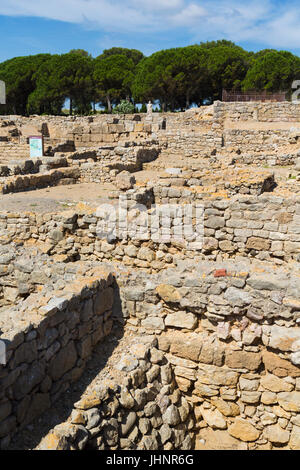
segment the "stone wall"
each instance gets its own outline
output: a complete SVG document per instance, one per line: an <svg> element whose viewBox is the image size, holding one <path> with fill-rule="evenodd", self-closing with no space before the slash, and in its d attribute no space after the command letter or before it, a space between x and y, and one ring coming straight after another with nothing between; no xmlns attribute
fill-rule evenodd
<svg viewBox="0 0 300 470"><path fill-rule="evenodd" d="M95 147L97 144L110 143L127 140L143 140L151 135L154 131L159 129L163 121L163 117L159 116L155 117L155 124L147 123L145 114L136 114L134 115L102 115L86 117L73 116L71 117L47 116L33 116L28 118L19 116L6 116L0 117L0 135L4 137L9 136L21 142L27 142L28 136L43 134L45 138L47 146L54 147L63 143L69 146L72 152L71 143L75 144L76 149L83 147Z"/></svg>
<svg viewBox="0 0 300 470"><path fill-rule="evenodd" d="M124 142L118 145L102 146L92 150L88 148L83 148L74 152L62 153L64 152L56 152L55 156L38 158L27 160L13 160L0 166L0 184L2 183L1 190L3 194L37 189L62 184L74 184L77 182L115 182L115 176L123 170L134 172L139 171L143 168L143 164L150 162L156 159L160 153L161 149L158 144L154 139L141 142Z"/></svg>
<svg viewBox="0 0 300 470"><path fill-rule="evenodd" d="M61 185L65 185L74 184L78 181L80 177L80 173L78 169L70 167L72 168L62 168L50 170L43 173L24 175L15 176L2 179L2 186L0 183L0 192L4 194L28 191L54 186Z"/></svg>
<svg viewBox="0 0 300 470"><path fill-rule="evenodd" d="M89 389L80 400L76 403L68 421L52 429L38 446L38 450L131 450L170 450L174 449L189 450L194 446L194 422L192 406L177 388L174 379L171 366L165 358L165 354L157 349L157 339L148 340L144 336L144 342L138 343L142 338L136 338L131 341L130 353L124 354L115 366L118 379L103 380L100 384Z"/></svg>
<svg viewBox="0 0 300 470"><path fill-rule="evenodd" d="M167 271L150 279L141 273L132 275L130 282L118 278L124 314L128 318L127 327L141 335L154 334L158 335L158 346L172 366L178 388L193 405L196 421L196 439L208 441L215 436L214 446L219 439L221 448L230 449L269 449L278 447L300 449L300 383L299 282L299 269L292 272L286 269L273 269L264 265L254 265L240 261L216 264L202 263L195 268L185 263L185 269Z"/></svg>
<svg viewBox="0 0 300 470"><path fill-rule="evenodd" d="M105 145L112 145L117 146L124 141L137 142L149 139L158 139L159 147L167 145L169 154L178 154L186 156L206 156L229 149L241 152L274 152L281 146L285 146L287 142L294 143L298 141L300 129L300 115L299 106L288 102L280 103L228 103L216 102L213 106L191 109L184 113L156 113L150 118L145 114L125 115L105 115L85 117L58 117L48 116L27 118L16 116L0 117L0 138L22 142L27 142L29 135L44 134L48 155L59 151L90 148L95 148Z"/></svg>
<svg viewBox="0 0 300 470"><path fill-rule="evenodd" d="M72 382L77 381L83 372L87 361L97 343L110 333L112 327L113 285L113 276L99 268L82 276L80 269L56 266L56 280L60 272L61 285L55 289L46 288L43 295L39 293L33 294L22 302L1 313L0 338L6 345L6 366L0 365L0 445L2 449L8 445L11 437L17 430L25 426L48 409L69 386Z"/></svg>
<svg viewBox="0 0 300 470"><path fill-rule="evenodd" d="M300 122L300 108L299 104L294 104L290 102L269 102L261 103L263 102L228 103L217 101L214 105L214 118L224 120L228 118L233 121L247 121L270 122Z"/></svg>
<svg viewBox="0 0 300 470"><path fill-rule="evenodd" d="M275 153L270 151L269 153L249 153L244 153L239 155L235 155L232 160L235 164L240 165L248 165L260 167L286 166L295 166L299 158L299 152L294 154L290 153L282 154Z"/></svg>
<svg viewBox="0 0 300 470"><path fill-rule="evenodd" d="M40 444L39 449L105 449L186 450L197 447L214 436L222 441L225 449L244 449L299 448L300 341L299 330L299 267L295 266L274 268L270 265L239 258L238 260L216 263L202 262L193 267L185 260L177 267L149 277L146 273L129 271L121 267L115 270L117 290L113 290L113 280L109 267L93 263L54 264L50 272L60 274L51 290L48 284L41 293L32 294L28 299L8 310L0 325L2 338L7 342L8 364L0 369L1 383L1 447L7 446L16 429L23 427L54 403L71 382L79 378L95 344L111 331L114 293L120 295L122 316L126 322L125 330L134 334L129 350L122 350L122 356L114 360L117 380L102 381L89 389L75 405L68 421L52 430ZM57 291L58 282L63 282Z"/></svg>
<svg viewBox="0 0 300 470"><path fill-rule="evenodd" d="M191 201L199 208L200 220L186 219L186 227L193 230L192 236L181 239L175 238L179 221L177 212L170 213L171 232L164 235L160 220L159 230L153 229L151 233L145 224L145 217L149 223L149 216L156 209L150 209L141 213L135 209L136 204L154 204L152 189L127 192L130 198L123 203L131 209L128 213L129 220L128 231L119 239L113 236L107 242L107 238L114 225L114 213L110 210L111 221L108 225L106 210L100 208L96 213L85 214L69 211L56 214L41 215L32 213L19 214L13 213L1 213L0 218L0 244L4 245L14 242L37 246L42 252L53 255L65 261L75 259L113 259L140 267L162 269L166 262L171 263L176 259L188 255L203 255L215 260L218 254L228 257L240 255L275 261L279 264L287 261L299 259L300 226L299 197L285 199L271 195L253 196L236 196L230 200ZM162 200L171 204L180 202L184 205L187 201L173 197ZM167 188L170 195L181 194L179 190ZM202 240L203 230L204 222L204 240ZM197 232L199 237L195 238Z"/></svg>

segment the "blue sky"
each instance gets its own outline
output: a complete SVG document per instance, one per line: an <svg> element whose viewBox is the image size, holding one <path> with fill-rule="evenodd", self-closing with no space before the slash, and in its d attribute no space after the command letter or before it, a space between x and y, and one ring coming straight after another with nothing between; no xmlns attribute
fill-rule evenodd
<svg viewBox="0 0 300 470"><path fill-rule="evenodd" d="M22 55L36 54L41 52L60 53L68 52L71 48L82 48L87 50L94 56L99 55L103 49L117 46L140 49L147 55L164 48L183 46L203 41L223 38L231 40L249 50L256 50L267 48L286 49L300 55L300 16L299 3L295 1L261 0L250 0L245 4L237 0L78 0L0 0L0 61Z"/></svg>

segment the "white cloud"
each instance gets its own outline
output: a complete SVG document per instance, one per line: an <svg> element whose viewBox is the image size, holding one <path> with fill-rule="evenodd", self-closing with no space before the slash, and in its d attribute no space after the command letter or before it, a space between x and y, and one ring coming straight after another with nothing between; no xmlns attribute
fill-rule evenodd
<svg viewBox="0 0 300 470"><path fill-rule="evenodd" d="M85 25L96 30L100 30L106 34L113 33L131 33L133 36L142 32L157 34L167 32L173 32L191 39L191 42L213 39L224 38L239 42L247 41L252 43L263 44L267 47L286 48L299 48L300 35L298 5L295 0L290 1L284 0L251 0L243 4L237 0L87 0L1 0L0 7L0 15L17 16L29 16L40 17Z"/></svg>
<svg viewBox="0 0 300 470"><path fill-rule="evenodd" d="M130 3L136 8L147 11L164 11L172 10L176 9L176 10L184 6L184 0L130 0L132 1L127 3Z"/></svg>
<svg viewBox="0 0 300 470"><path fill-rule="evenodd" d="M188 5L183 9L174 15L170 19L172 24L180 26L184 26L188 27L199 23L199 20L204 17L208 14L207 10L201 6L194 3Z"/></svg>

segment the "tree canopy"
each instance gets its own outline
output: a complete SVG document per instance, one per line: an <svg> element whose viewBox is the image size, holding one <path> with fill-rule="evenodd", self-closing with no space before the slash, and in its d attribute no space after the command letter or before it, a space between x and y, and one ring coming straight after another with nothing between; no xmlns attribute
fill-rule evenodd
<svg viewBox="0 0 300 470"><path fill-rule="evenodd" d="M300 58L290 52L265 49L255 53L247 51L228 40L218 40L205 42L185 47L174 48L158 51L147 57L139 50L116 47L104 50L102 54L95 58L83 49L73 49L68 53L60 55L42 54L24 57L17 57L0 63L0 79L6 83L7 95L7 105L1 105L1 113L12 114L60 114L65 103L69 102L69 113L88 114L95 111L97 103L110 112L124 100L131 104L141 103L145 110L145 103L150 100L158 103L161 109L166 110L188 109L193 103L198 105L221 98L223 89L234 90L246 90L291 91L293 81L300 78Z"/></svg>
<svg viewBox="0 0 300 470"><path fill-rule="evenodd" d="M110 113L112 110L112 105L127 97L129 98L131 94L131 86L133 81L135 69L135 65L132 59L127 57L126 55L116 54L98 57L95 61L94 68L94 78L98 96L101 102L106 101L108 110Z"/></svg>
<svg viewBox="0 0 300 470"><path fill-rule="evenodd" d="M271 91L290 90L293 81L300 78L300 58L293 55L292 53L284 51L266 50L258 54L257 55L248 71L243 84L243 90L255 89Z"/></svg>
<svg viewBox="0 0 300 470"><path fill-rule="evenodd" d="M135 49L131 49L116 47L115 47L108 49L104 50L102 54L99 58L101 57L104 58L108 57L112 55L125 55L128 59L132 59L132 60L136 66L144 57L143 53L140 51Z"/></svg>
<svg viewBox="0 0 300 470"><path fill-rule="evenodd" d="M45 62L51 58L51 54L40 54L35 56L19 57L11 59L0 64L0 80L3 80L6 84L6 99L5 112L8 113L25 115L27 112L28 99L30 95L35 89L37 84L36 83L35 73L42 65Z"/></svg>

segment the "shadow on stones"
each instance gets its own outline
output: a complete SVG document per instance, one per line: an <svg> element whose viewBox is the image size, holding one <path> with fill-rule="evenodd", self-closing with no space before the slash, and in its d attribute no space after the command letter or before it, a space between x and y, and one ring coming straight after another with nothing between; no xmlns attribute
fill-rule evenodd
<svg viewBox="0 0 300 470"><path fill-rule="evenodd" d="M119 288L115 280L114 287L114 302L112 311L113 321L113 325L111 333L96 346L91 357L88 361L82 375L79 380L71 384L69 387L50 408L28 425L21 430L13 437L8 450L33 450L48 433L52 429L56 426L67 421L71 413L74 408L74 404L79 400L86 389L100 372L106 367L107 363L124 334L124 318Z"/></svg>

